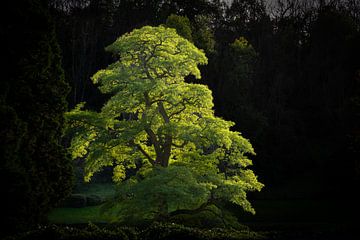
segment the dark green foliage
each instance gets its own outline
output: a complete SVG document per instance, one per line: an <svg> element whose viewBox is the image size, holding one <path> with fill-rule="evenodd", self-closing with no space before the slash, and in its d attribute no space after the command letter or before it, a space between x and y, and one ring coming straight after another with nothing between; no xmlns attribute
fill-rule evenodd
<svg viewBox="0 0 360 240"><path fill-rule="evenodd" d="M194 44L199 48L204 50L207 55L209 55L215 51L215 40L213 27L211 25L211 17L206 15L198 15L194 17L193 24L192 23L193 31L193 36Z"/></svg>
<svg viewBox="0 0 360 240"><path fill-rule="evenodd" d="M61 206L72 208L79 208L86 207L87 205L87 199L86 195L82 194L72 194L66 198L61 204Z"/></svg>
<svg viewBox="0 0 360 240"><path fill-rule="evenodd" d="M126 232L120 229L111 229L101 228L93 224L90 224L84 227L63 227L54 225L46 226L40 226L38 229L34 230L7 238L7 240L69 240L133 240L137 239L135 235L131 230Z"/></svg>
<svg viewBox="0 0 360 240"><path fill-rule="evenodd" d="M214 35L213 30L210 24L211 20L210 16L204 15L196 15L191 23L188 17L184 16L180 16L173 14L166 19L166 26L171 28L175 28L178 34L188 40L194 43L195 46L203 50L208 54L214 53L215 49L215 39Z"/></svg>
<svg viewBox="0 0 360 240"><path fill-rule="evenodd" d="M170 28L175 28L178 34L188 40L192 42L193 42L192 37L192 32L190 22L188 18L186 17L175 15L173 14L169 16L166 21L166 26Z"/></svg>
<svg viewBox="0 0 360 240"><path fill-rule="evenodd" d="M60 206L62 207L73 208L80 208L90 206L97 206L103 204L105 201L105 199L101 196L93 194L88 195L82 194L71 194L71 195L61 202Z"/></svg>
<svg viewBox="0 0 360 240"><path fill-rule="evenodd" d="M154 239L169 240L187 239L200 240L218 240L225 239L229 240L244 239L262 239L262 236L253 232L248 230L244 231L239 231L227 229L218 228L206 229L202 229L187 227L181 225L175 224L154 223L143 232L141 239L146 240Z"/></svg>
<svg viewBox="0 0 360 240"><path fill-rule="evenodd" d="M1 211L6 220L4 229L8 229L13 223L25 224L24 219L20 223L19 220L18 214L29 214L24 208L24 206L19 206L18 203L26 203L28 200L26 195L29 194L30 185L28 177L26 173L26 169L21 162L19 151L22 149L23 142L27 133L26 124L18 118L16 113L13 108L0 101L0 136L1 142L0 147L1 159L0 166L1 186L2 192L1 196L2 204Z"/></svg>
<svg viewBox="0 0 360 240"><path fill-rule="evenodd" d="M166 224L156 222L150 225L140 228L121 227L114 225L103 227L92 224L91 223L86 226L71 227L65 226L57 226L55 225L39 227L38 229L6 238L6 240L51 240L123 240L194 240L221 240L225 239L229 240L252 239L265 239L262 235L256 233L249 230L239 231L228 229L217 228L209 229L192 228L172 223Z"/></svg>
<svg viewBox="0 0 360 240"><path fill-rule="evenodd" d="M47 6L42 4L42 1L28 1L24 0L16 3L8 3L5 10L10 17L1 22L1 28L7 31L1 31L1 39L6 43L3 53L5 57L4 77L0 93L1 123L1 162L0 168L2 180L1 184L3 205L1 209L4 222L8 231L20 228L25 228L42 221L46 220L46 213L70 192L72 175L72 164L60 142L64 123L63 114L66 109L66 98L69 88L64 79L64 75L61 65L60 49L56 40L54 28L47 10Z"/></svg>
<svg viewBox="0 0 360 240"><path fill-rule="evenodd" d="M266 17L266 9L264 1L254 0L234 0L232 4L226 11L226 17L229 19L226 24L226 28L231 32L235 38L240 36L244 36L251 39L255 39L263 32L258 32L259 28ZM234 41L233 37L230 41Z"/></svg>
<svg viewBox="0 0 360 240"><path fill-rule="evenodd" d="M258 54L248 40L243 37L239 37L232 43L227 46L223 53L223 61L219 64L222 72L223 72L223 81L220 82L217 88L218 95L221 96L220 102L221 114L227 119L231 119L239 124L239 128L247 134L250 139L256 139L266 125L266 118L256 107L254 103L255 93L255 70L257 62L259 61Z"/></svg>

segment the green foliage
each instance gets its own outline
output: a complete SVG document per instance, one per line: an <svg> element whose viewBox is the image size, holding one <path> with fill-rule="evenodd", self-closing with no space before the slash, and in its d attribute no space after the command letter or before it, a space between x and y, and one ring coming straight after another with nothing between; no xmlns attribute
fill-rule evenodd
<svg viewBox="0 0 360 240"><path fill-rule="evenodd" d="M221 69L223 73L224 80L219 85L218 90L221 96L221 106L220 111L222 115L233 120L238 123L237 128L246 133L253 139L256 140L256 138L266 125L267 124L266 119L263 115L254 105L254 95L257 94L253 89L257 87L255 83L255 69L258 59L258 54L246 38L242 37L239 37L232 43L228 45L224 54L224 61L222 62Z"/></svg>
<svg viewBox="0 0 360 240"><path fill-rule="evenodd" d="M58 240L121 240L133 240L137 239L134 231L130 231L127 229L123 230L119 228L112 229L108 229L100 227L94 224L90 223L84 227L64 227L55 225L45 226L39 226L38 229L8 237L7 240L39 240L43 239L45 240L49 239Z"/></svg>
<svg viewBox="0 0 360 240"><path fill-rule="evenodd" d="M231 88L235 85L237 85L237 89L241 92L236 94L243 99L245 95L247 98L250 94L254 72L256 60L257 60L257 54L252 45L243 37L238 37L229 47L229 61L233 63L230 70L229 77L228 81L231 81L228 86Z"/></svg>
<svg viewBox="0 0 360 240"><path fill-rule="evenodd" d="M1 208L8 231L23 227L26 228L44 220L48 211L67 195L71 190L72 168L71 159L67 157L66 152L60 142L63 132L64 118L63 114L66 110L66 97L68 90L61 64L60 50L55 35L54 27L51 21L47 8L39 1L22 1L19 5L15 3L7 4L5 10L11 17L2 23L8 31L2 32L0 37L8 44L3 54L7 60L4 69L4 83L0 93L1 135L1 161L0 166L2 181L2 200L6 202Z"/></svg>
<svg viewBox="0 0 360 240"><path fill-rule="evenodd" d="M45 226L41 226L37 229L24 233L22 233L6 238L6 240L39 240L43 239L62 240L143 240L172 240L176 239L207 240L217 240L226 239L230 240L251 239L265 239L262 235L248 230L242 231L218 228L208 229L203 229L186 227L182 225L172 223L168 224L155 222L149 226L141 228L124 227L115 225L101 226L90 223L84 226L59 226L55 225Z"/></svg>
<svg viewBox="0 0 360 240"><path fill-rule="evenodd" d="M208 54L214 53L215 49L215 39L213 31L211 27L210 17L203 15L197 15L192 22L186 17L180 16L172 14L166 19L166 27L175 28L178 34L191 42L193 42L195 46L204 50Z"/></svg>
<svg viewBox="0 0 360 240"><path fill-rule="evenodd" d="M211 18L205 15L197 15L194 20L193 27L193 35L194 43L198 48L202 49L208 54L214 53L215 51L215 46L216 40L215 42L214 32L211 26L212 25L211 20Z"/></svg>
<svg viewBox="0 0 360 240"><path fill-rule="evenodd" d="M231 202L243 207L245 211L255 212L246 198L246 192L259 190L263 187L252 171L245 168L252 164L247 155L255 153L250 143L238 133L230 130L233 123L214 116L211 92L206 85L185 83L184 78L190 74L200 79L199 64L207 64L207 59L204 53L187 40L181 37L171 28L147 26L124 35L106 48L120 58L104 70L98 71L92 78L102 92L113 95L99 112L82 110L83 104L66 114L71 132L75 130L72 140L71 149L74 158L79 157L86 157L85 180L89 181L94 173L106 166L114 166L113 180L119 184L118 196L107 205L115 221L135 222L139 220L167 220L179 214L190 214L203 211L213 212L218 218L222 202ZM130 176L126 174L129 168L136 168L136 175Z"/></svg>
<svg viewBox="0 0 360 240"><path fill-rule="evenodd" d="M29 201L26 196L31 188L25 166L21 161L20 151L23 147L23 142L25 141L27 134L27 126L25 122L18 118L15 110L11 106L0 100L0 137L1 141L0 148L1 157L0 168L0 172L2 179L2 200L3 204L2 211L2 215L7 222L4 224L7 230L12 230L11 225L17 223L20 225L24 224L24 219L19 217L19 213L24 214L30 209L21 210L17 204L20 202L25 203Z"/></svg>
<svg viewBox="0 0 360 240"><path fill-rule="evenodd" d="M263 239L263 236L254 232L246 230L242 231L232 230L220 228L204 229L193 228L184 226L178 224L170 223L155 223L143 231L141 239L160 239L164 240L179 239L207 240L217 240L226 239L230 240L243 239Z"/></svg>
<svg viewBox="0 0 360 240"><path fill-rule="evenodd" d="M167 17L166 24L167 27L176 29L177 33L178 34L184 38L192 42L192 32L191 25L189 19L185 16L180 16L173 14Z"/></svg>
<svg viewBox="0 0 360 240"><path fill-rule="evenodd" d="M101 214L101 211L100 206L89 206L91 207L73 208L56 208L49 212L48 218L49 222L57 224L82 224L90 222L110 222L112 218L109 218L103 214Z"/></svg>

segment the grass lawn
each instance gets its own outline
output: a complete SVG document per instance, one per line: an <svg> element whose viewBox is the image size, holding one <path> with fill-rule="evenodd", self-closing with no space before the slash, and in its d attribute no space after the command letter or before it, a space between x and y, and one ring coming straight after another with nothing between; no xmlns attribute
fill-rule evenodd
<svg viewBox="0 0 360 240"><path fill-rule="evenodd" d="M48 220L52 223L61 224L68 224L89 223L89 222L104 223L109 222L110 219L107 219L106 216L102 215L100 212L100 207L98 206L91 206L93 207L75 208L57 208L50 212L48 216Z"/></svg>
<svg viewBox="0 0 360 240"><path fill-rule="evenodd" d="M352 209L347 209L345 203L340 206L336 201L306 200L257 200L252 202L257 213L254 215L246 213L238 209L234 209L234 211L239 218L240 222L251 225L292 225L300 225L302 224L309 225L349 223L353 221L355 213L350 210ZM58 208L53 210L49 215L50 222L57 223L76 223L99 222L108 222L110 219L100 213L100 206L92 206L94 207L76 208Z"/></svg>
<svg viewBox="0 0 360 240"><path fill-rule="evenodd" d="M88 195L97 195L106 199L111 197L114 196L115 192L115 185L111 183L84 183L78 186L77 186L74 192L75 193L85 194Z"/></svg>
<svg viewBox="0 0 360 240"><path fill-rule="evenodd" d="M52 223L63 224L73 224L94 222L99 223L109 222L111 220L104 215L100 212L100 206L87 206L89 207L77 208L69 208L65 207L57 208L50 212L48 216L48 220ZM78 194L91 195L96 195L101 197L105 199L111 198L115 193L115 188L114 184L110 183L85 183L76 187L74 193Z"/></svg>

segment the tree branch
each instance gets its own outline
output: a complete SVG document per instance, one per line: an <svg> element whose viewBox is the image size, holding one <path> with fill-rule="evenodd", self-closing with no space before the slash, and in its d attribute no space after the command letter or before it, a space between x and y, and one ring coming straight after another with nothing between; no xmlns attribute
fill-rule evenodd
<svg viewBox="0 0 360 240"><path fill-rule="evenodd" d="M155 165L155 162L151 156L142 148L140 144L136 144L133 142L132 144L137 147L142 154L146 157L153 166Z"/></svg>
<svg viewBox="0 0 360 240"><path fill-rule="evenodd" d="M144 92L143 96L144 94L145 104L147 108L151 107L152 102L150 100L150 96L149 98L148 92Z"/></svg>
<svg viewBox="0 0 360 240"><path fill-rule="evenodd" d="M173 143L171 144L174 146L178 148L182 148L190 141L185 141L180 145Z"/></svg>
<svg viewBox="0 0 360 240"><path fill-rule="evenodd" d="M179 105L180 103L183 107L177 111L170 114L169 117L170 118L174 116L179 114L185 110L186 110L186 105L184 103L180 102Z"/></svg>
<svg viewBox="0 0 360 240"><path fill-rule="evenodd" d="M155 149L156 154L158 157L160 153L161 155L161 149L159 141L157 139L156 135L150 128L146 128L145 131L149 137L151 142L153 145Z"/></svg>
<svg viewBox="0 0 360 240"><path fill-rule="evenodd" d="M205 211L208 211L212 213L218 217L221 218L222 216L214 211L210 209L206 208L209 206L214 204L213 201L212 202L210 198L210 200L204 203L197 208L195 209L179 209L169 213L169 216L170 218L175 216L178 215L183 214L187 214L191 215Z"/></svg>
<svg viewBox="0 0 360 240"><path fill-rule="evenodd" d="M163 119L165 123L169 123L170 121L169 116L167 114L162 102L158 102L158 108L159 112Z"/></svg>
<svg viewBox="0 0 360 240"><path fill-rule="evenodd" d="M191 215L205 211L211 212L212 213L220 219L224 225L227 225L225 221L222 213L220 213L220 214L211 209L207 208L208 207L212 205L216 206L216 205L212 196L208 201L204 203L197 208L195 209L180 209L169 213L169 218L176 217L174 216L184 214Z"/></svg>

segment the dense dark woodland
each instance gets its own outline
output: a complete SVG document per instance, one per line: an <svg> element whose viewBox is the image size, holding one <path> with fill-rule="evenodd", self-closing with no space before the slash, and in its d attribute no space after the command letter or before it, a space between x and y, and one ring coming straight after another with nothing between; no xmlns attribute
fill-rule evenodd
<svg viewBox="0 0 360 240"><path fill-rule="evenodd" d="M4 4L6 15L2 14L0 33L3 44L2 56L4 60L0 93L1 154L0 173L1 177L3 226L9 231L30 227L45 221L47 212L70 193L73 179L72 164L65 151L66 142L62 144L63 112L86 100L88 109L99 109L106 99L90 81L90 77L98 70L113 62L113 57L103 49L125 32L146 25L172 24L170 14L188 17L191 29L181 34L193 41L196 46L205 50L210 63L202 68L202 83L207 84L213 92L216 114L237 123L235 128L251 141L257 154L254 158L254 170L266 187L261 193L250 196L255 199L338 199L338 205L332 207L351 211L356 209L356 196L359 191L360 165L360 2L355 0L333 1L314 1L280 0L276 6L268 7L260 0L235 0L230 7L220 1L190 0L119 0L53 0L48 2L37 0L23 0Z"/></svg>

